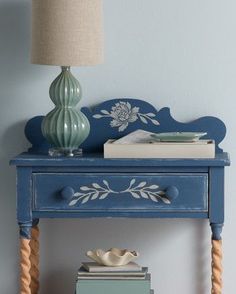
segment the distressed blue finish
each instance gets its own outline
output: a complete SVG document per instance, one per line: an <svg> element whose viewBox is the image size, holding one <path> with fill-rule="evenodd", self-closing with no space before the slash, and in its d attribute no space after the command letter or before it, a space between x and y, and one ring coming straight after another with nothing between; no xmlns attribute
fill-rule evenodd
<svg viewBox="0 0 236 294"><path fill-rule="evenodd" d="M32 222L28 222L22 223L20 222L18 223L20 231L20 236L25 239L31 239L31 234Z"/></svg>
<svg viewBox="0 0 236 294"><path fill-rule="evenodd" d="M34 191L33 200L34 198L33 211L75 211L79 212L84 210L88 212L98 211L105 213L114 210L120 212L128 210L132 212L144 211L168 211L183 212L187 211L198 212L203 212L208 210L208 178L207 174L149 174L142 175L136 174L116 174L112 175L108 174L52 174L42 173L33 176ZM65 190L69 192L75 191L75 195L69 199L64 195ZM162 191L160 195L156 192ZM133 181L133 185L129 184Z"/></svg>
<svg viewBox="0 0 236 294"><path fill-rule="evenodd" d="M220 223L220 224L224 222L224 168L220 167L212 167L209 172L210 181L209 190L210 207L209 208L209 218L211 223Z"/></svg>
<svg viewBox="0 0 236 294"><path fill-rule="evenodd" d="M59 211L57 210L53 212L47 211L34 211L33 213L34 217L41 218L98 218L153 218L179 218L208 219L208 212L202 212L194 213L191 211L178 212L172 211L171 212L165 211L148 211L150 210L136 211L132 210L122 211L109 210L105 211L81 211L77 212L72 210L68 212L68 211L61 210Z"/></svg>
<svg viewBox="0 0 236 294"><path fill-rule="evenodd" d="M17 166L17 215L21 236L25 238L30 238L30 228L41 218L79 218L102 217L155 218L209 218L212 230L212 239L220 240L224 217L224 168L230 164L229 156L220 149L218 145L223 139L226 133L225 124L220 120L213 117L204 117L189 123L181 123L174 120L171 116L168 108L164 108L158 111L149 103L134 99L116 99L107 101L92 110L85 108L81 109L89 120L91 125L91 133L82 146L87 153L80 157L70 158L64 157L54 158L46 155L49 146L40 132L40 125L43 117L37 117L29 121L25 130L26 136L33 145L29 151L16 156L10 163ZM216 140L216 156L212 159L104 159L101 151L103 143L110 138L118 138L138 128L155 132L178 131L208 131L207 137Z"/></svg>
<svg viewBox="0 0 236 294"><path fill-rule="evenodd" d="M73 188L69 186L63 186L63 187L58 193L63 199L69 201L67 200L71 200L74 196L75 192ZM35 192L37 193L37 189ZM54 192L55 194L55 191Z"/></svg>
<svg viewBox="0 0 236 294"><path fill-rule="evenodd" d="M32 223L32 168L28 167L17 167L17 215L18 221L21 225L25 224Z"/></svg>
<svg viewBox="0 0 236 294"><path fill-rule="evenodd" d="M79 157L70 158L66 157L51 157L47 155L26 153L22 153L11 160L11 164L19 166L42 167L68 167L72 168L73 167L80 168L84 167L91 168L101 167L106 168L126 168L146 168L147 172L151 169L164 168L168 168L172 169L175 167L180 167L182 168L187 167L202 168L211 166L212 167L216 166L222 167L230 165L229 155L225 153L216 154L215 158L207 159L140 159L104 159L103 154L101 153L94 153L84 154L83 156Z"/></svg>
<svg viewBox="0 0 236 294"><path fill-rule="evenodd" d="M44 116L38 116L31 119L26 123L25 130L25 135L29 142L34 142L34 143L28 150L28 152L36 154L41 152L47 154L50 147L51 147L45 139L43 135L41 130L41 126Z"/></svg>
<svg viewBox="0 0 236 294"><path fill-rule="evenodd" d="M210 205L209 210L209 218L211 226L212 232L212 239L215 240L220 240L224 222L224 168L220 167L212 167L209 172L210 181L209 192L209 200Z"/></svg>
<svg viewBox="0 0 236 294"><path fill-rule="evenodd" d="M119 138L137 129L141 129L153 132L167 132L184 131L207 132L206 138L214 139L216 143L216 153L222 153L222 149L217 145L224 139L226 132L226 128L223 122L217 118L208 116L193 121L188 123L177 122L170 114L170 109L166 107L158 111L150 104L145 101L127 98L109 100L92 109L84 107L81 110L89 120L91 128L89 136L81 146L85 152L101 152L103 148L103 144L109 139L114 138L114 139ZM27 137L33 146L29 151L40 150L41 147L41 153L47 153L48 145L39 130L41 127L36 125L42 123L43 117L37 117L30 121L25 132ZM39 138L30 134L37 133Z"/></svg>
<svg viewBox="0 0 236 294"><path fill-rule="evenodd" d="M184 123L178 122L170 115L170 109L166 107L158 111L151 105L145 101L134 99L112 99L101 104L92 110L83 107L82 110L89 120L91 127L91 131L89 136L82 146L85 150L92 151L102 150L104 142L111 138L115 139L123 136L137 129L141 129L153 132L171 132L180 131L203 132L209 133L204 138L214 139L216 142L216 150L218 153L223 151L217 145L225 138L226 130L224 123L220 120L214 117L204 117L189 123ZM96 114L101 114L103 110L110 112L113 106L121 102L130 103L132 109L138 107L141 114L153 113L155 116L151 118L159 122L159 125L154 124L150 119L146 119L145 123L139 118L134 122L130 122L125 130L120 132L117 127L111 127L111 121L114 120L110 117L95 118ZM106 132L103 131L106 126Z"/></svg>
<svg viewBox="0 0 236 294"><path fill-rule="evenodd" d="M212 235L212 239L215 240L221 240L221 235L223 227L223 223L219 224L211 223Z"/></svg>

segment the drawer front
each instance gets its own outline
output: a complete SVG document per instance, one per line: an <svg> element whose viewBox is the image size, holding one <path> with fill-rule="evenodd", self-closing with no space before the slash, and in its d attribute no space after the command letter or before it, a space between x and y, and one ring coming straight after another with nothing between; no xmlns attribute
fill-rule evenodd
<svg viewBox="0 0 236 294"><path fill-rule="evenodd" d="M138 211L142 210L159 211L183 211L202 212L208 210L208 174L143 174L145 175L136 174L70 174L37 173L33 175L33 211L113 211Z"/></svg>

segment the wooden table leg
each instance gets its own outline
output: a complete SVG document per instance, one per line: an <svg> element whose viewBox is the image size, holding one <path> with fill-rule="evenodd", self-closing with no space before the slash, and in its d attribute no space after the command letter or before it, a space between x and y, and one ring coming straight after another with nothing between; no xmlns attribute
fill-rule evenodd
<svg viewBox="0 0 236 294"><path fill-rule="evenodd" d="M222 239L221 241L222 224L211 224L212 232L212 288L211 293L214 294L222 294L222 274L223 270L222 263Z"/></svg>
<svg viewBox="0 0 236 294"><path fill-rule="evenodd" d="M20 294L31 294L30 283L31 285L31 279L30 270L31 266L30 257L31 253L30 242L30 232L31 228L30 226L20 225Z"/></svg>
<svg viewBox="0 0 236 294"><path fill-rule="evenodd" d="M212 294L221 294L222 292L222 274L223 270L222 265L222 240L212 240Z"/></svg>
<svg viewBox="0 0 236 294"><path fill-rule="evenodd" d="M31 253L30 257L31 265L30 273L31 277L31 282L30 286L31 290L31 294L38 294L39 288L39 235L38 220L35 225L33 227L31 233L31 238L30 243Z"/></svg>

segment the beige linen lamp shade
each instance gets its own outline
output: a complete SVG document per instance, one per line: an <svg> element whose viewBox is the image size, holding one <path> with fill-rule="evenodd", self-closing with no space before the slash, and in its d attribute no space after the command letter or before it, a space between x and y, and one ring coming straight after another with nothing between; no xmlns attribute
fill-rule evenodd
<svg viewBox="0 0 236 294"><path fill-rule="evenodd" d="M55 65L64 66L81 66L98 64L103 62L103 27L102 4L102 0L32 0L32 39L31 62L35 64Z"/></svg>

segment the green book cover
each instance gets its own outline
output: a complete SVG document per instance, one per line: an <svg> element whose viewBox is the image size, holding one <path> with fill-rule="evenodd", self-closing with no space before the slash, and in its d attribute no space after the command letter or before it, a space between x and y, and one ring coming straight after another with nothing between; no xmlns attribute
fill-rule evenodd
<svg viewBox="0 0 236 294"><path fill-rule="evenodd" d="M104 280L106 279L100 280L78 280L76 286L76 294L122 294L129 294L133 293L138 294L150 294L150 274L147 274L147 275L146 279L142 280Z"/></svg>

